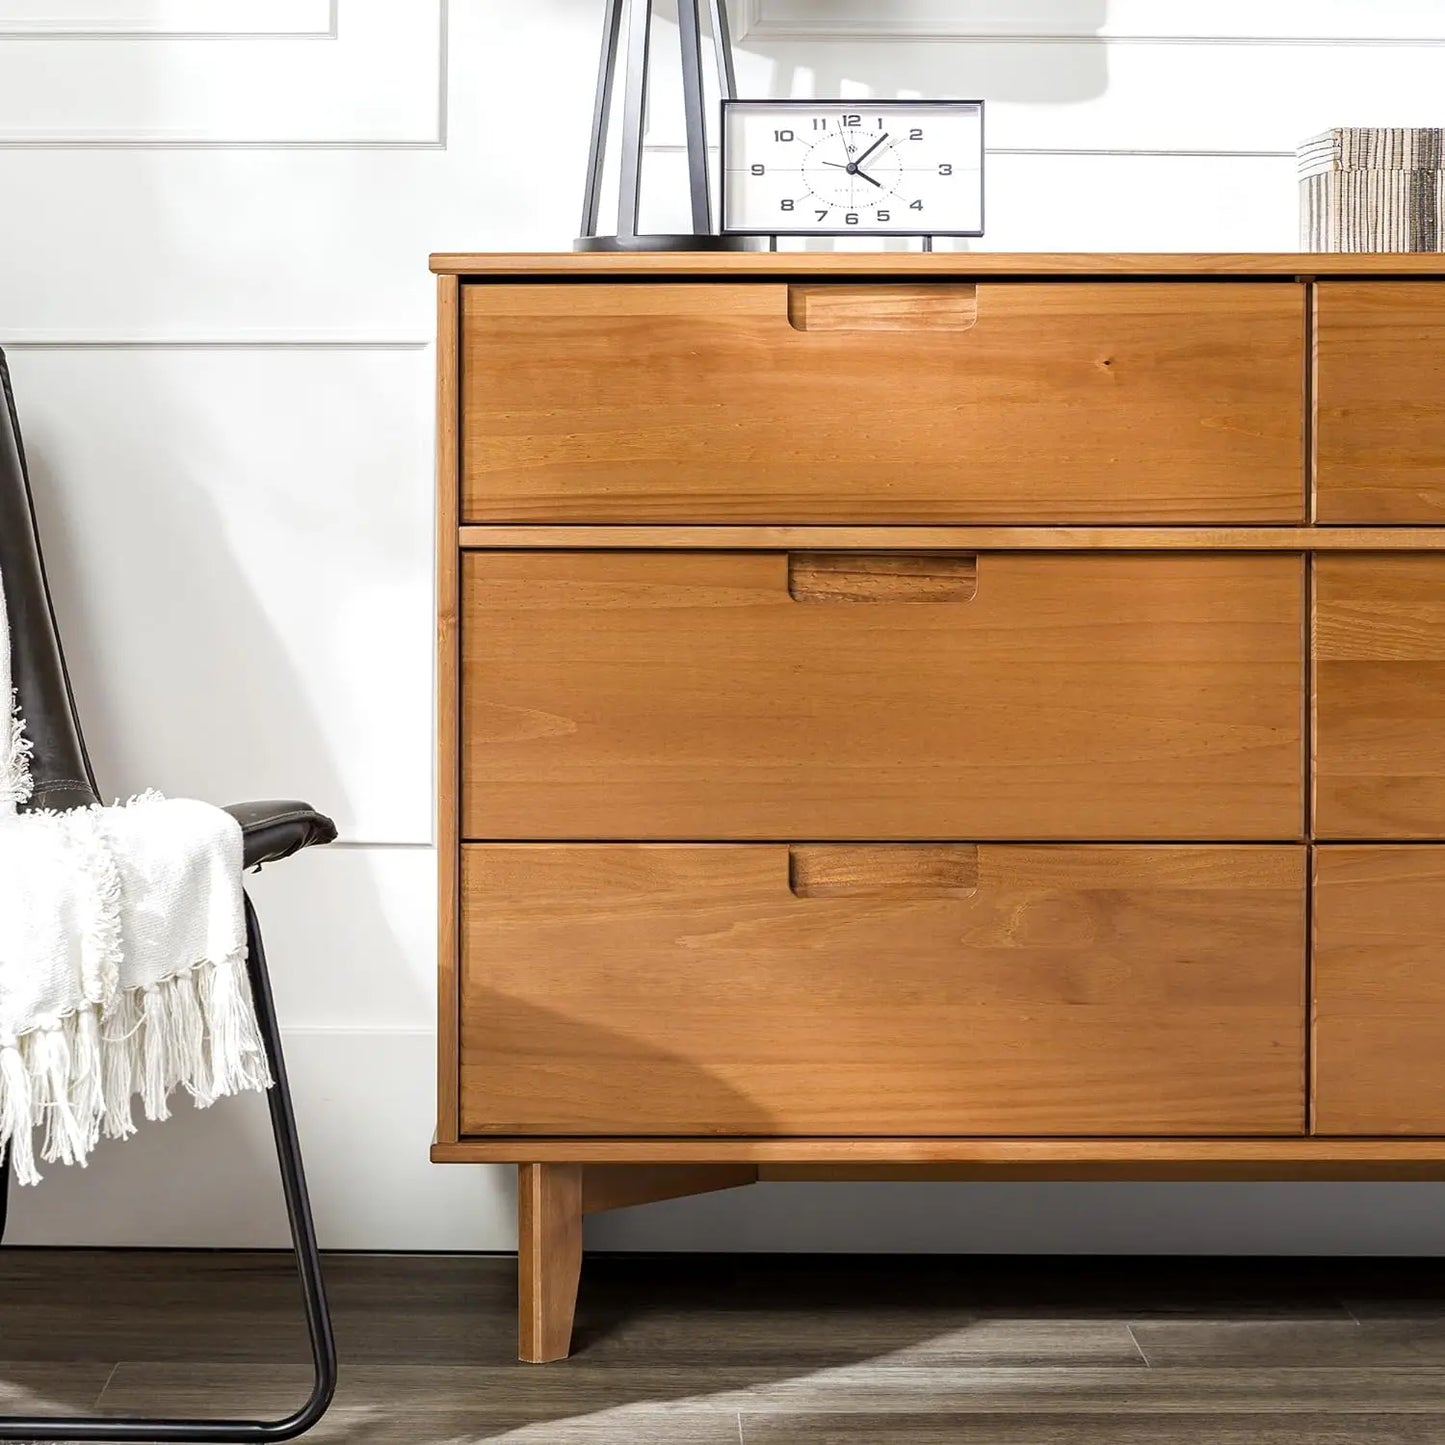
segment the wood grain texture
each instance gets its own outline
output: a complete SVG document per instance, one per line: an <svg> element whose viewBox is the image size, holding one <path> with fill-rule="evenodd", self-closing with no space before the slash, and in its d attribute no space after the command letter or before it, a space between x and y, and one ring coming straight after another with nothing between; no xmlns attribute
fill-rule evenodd
<svg viewBox="0 0 1445 1445"><path fill-rule="evenodd" d="M1316 358L1315 478L1317 518L1326 523L1438 523L1445 519L1445 287L1431 282L1389 284L1330 282L1316 288L1315 354Z"/></svg>
<svg viewBox="0 0 1445 1445"><path fill-rule="evenodd" d="M464 848L462 1119L464 1134L981 1135L1291 1134L1303 1130L1304 849L1296 848L979 847L977 893L939 897L927 876L921 891L798 898L789 888L789 849L776 846L520 846Z"/></svg>
<svg viewBox="0 0 1445 1445"><path fill-rule="evenodd" d="M460 397L459 356L460 326L459 287L455 277L438 277L436 500L436 726L437 732L436 807L438 889L437 1084L437 1139L442 1142L458 1138L458 978L460 741L459 634L459 559L455 541L458 519Z"/></svg>
<svg viewBox="0 0 1445 1445"><path fill-rule="evenodd" d="M482 553L463 557L463 824L468 839L899 840L1012 838L1288 840L1302 834L1303 563L1299 556L991 555L980 559L977 594L970 602L807 605L790 599L786 553Z"/></svg>
<svg viewBox="0 0 1445 1445"><path fill-rule="evenodd" d="M1314 830L1320 839L1406 839L1445 837L1445 595L1445 557L1342 555L1316 559L1314 567Z"/></svg>
<svg viewBox="0 0 1445 1445"><path fill-rule="evenodd" d="M758 1181L760 1171L754 1166L743 1164L706 1165L672 1165L662 1164L626 1165L592 1164L584 1167L582 1205L584 1215L747 1186Z"/></svg>
<svg viewBox="0 0 1445 1445"><path fill-rule="evenodd" d="M737 276L776 277L844 276L925 278L1122 276L1142 278L1183 276L1346 277L1445 277L1445 258L1430 253L1352 254L1298 253L995 253L977 252L917 254L844 252L605 254L544 253L434 253L430 259L433 272L470 277L645 277L649 278Z"/></svg>
<svg viewBox="0 0 1445 1445"><path fill-rule="evenodd" d="M602 1256L590 1260L573 1364L550 1371L515 1366L512 1261L496 1256L326 1257L343 1370L336 1405L313 1438L357 1445L447 1445L480 1440L573 1445L1054 1445L1435 1445L1445 1434L1441 1384L1440 1270L1430 1261L1212 1259L719 1255ZM283 1254L6 1250L0 1258L6 1407L92 1409L98 1393L107 1412L264 1415L292 1409L309 1388L291 1261Z"/></svg>
<svg viewBox="0 0 1445 1445"><path fill-rule="evenodd" d="M1304 287L1291 284L980 284L976 323L969 331L799 331L789 324L787 284L715 283L464 286L463 290L464 414L462 513L467 522L1148 522L1297 522L1303 520Z"/></svg>
<svg viewBox="0 0 1445 1445"><path fill-rule="evenodd" d="M1412 527L1284 526L1226 527L1040 527L982 526L898 527L794 526L465 525L458 529L457 540L462 549L797 550L832 548L913 552L953 548L966 553L1006 550L1043 551L1246 551L1250 552L1445 551L1445 528Z"/></svg>
<svg viewBox="0 0 1445 1445"><path fill-rule="evenodd" d="M970 1165L1040 1171L1031 1177L1161 1178L1314 1178L1445 1179L1445 1138L1103 1138L821 1137L771 1138L677 1137L614 1137L469 1137L432 1148L433 1161L451 1163L509 1163L527 1158L590 1163L814 1163L868 1169L880 1165Z"/></svg>
<svg viewBox="0 0 1445 1445"><path fill-rule="evenodd" d="M518 1170L518 1356L523 1363L546 1363L565 1358L569 1354L583 1251L582 1167L574 1163L520 1163Z"/></svg>
<svg viewBox="0 0 1445 1445"><path fill-rule="evenodd" d="M1314 849L1313 928L1314 1100L1315 1133L1326 1135L1445 1135L1445 968L1442 964L1441 932L1445 913L1445 846L1328 846Z"/></svg>

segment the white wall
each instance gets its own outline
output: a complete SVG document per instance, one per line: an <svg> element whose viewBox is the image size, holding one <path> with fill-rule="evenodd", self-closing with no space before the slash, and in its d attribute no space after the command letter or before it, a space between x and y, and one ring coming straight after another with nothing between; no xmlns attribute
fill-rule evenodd
<svg viewBox="0 0 1445 1445"><path fill-rule="evenodd" d="M343 844L267 871L254 886L266 922L324 1242L339 1248L509 1248L511 1189L505 1172L427 1164L432 1109L431 494L432 249L566 249L575 229L602 0L73 0L0 0L0 339L9 349L78 693L105 786L119 795L149 785L216 798L303 794L338 816ZM976 94L990 101L989 249L1291 249L1296 232L1292 147L1329 124L1438 124L1445 6L1422 0L734 0L744 94ZM1435 1187L776 1186L593 1221L592 1244L617 1247L1445 1251L1445 1197ZM262 1105L246 1099L178 1118L15 1200L14 1241L257 1244L283 1238ZM650 140L659 175L677 177L679 130L659 91ZM676 194L649 207L658 226L678 223Z"/></svg>

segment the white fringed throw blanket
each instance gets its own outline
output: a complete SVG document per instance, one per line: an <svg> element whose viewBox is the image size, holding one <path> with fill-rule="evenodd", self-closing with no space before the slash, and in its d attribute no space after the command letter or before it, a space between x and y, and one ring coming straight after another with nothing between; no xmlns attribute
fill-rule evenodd
<svg viewBox="0 0 1445 1445"><path fill-rule="evenodd" d="M7 612L0 592L0 1152L7 1147L20 1182L38 1182L36 1159L85 1164L101 1134L122 1139L135 1132L131 1102L138 1095L148 1119L168 1118L168 1096L179 1085L203 1107L241 1089L265 1089L271 1082L246 975L241 831L230 815L203 803L145 794L125 806L21 814L16 809L30 797L27 739L12 688Z"/></svg>

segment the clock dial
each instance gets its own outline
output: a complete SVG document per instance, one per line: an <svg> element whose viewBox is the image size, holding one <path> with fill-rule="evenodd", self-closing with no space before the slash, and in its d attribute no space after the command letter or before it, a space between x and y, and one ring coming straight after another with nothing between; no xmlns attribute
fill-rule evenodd
<svg viewBox="0 0 1445 1445"><path fill-rule="evenodd" d="M981 102L830 101L731 102L725 106L723 230L759 234L982 234L982 106Z"/></svg>

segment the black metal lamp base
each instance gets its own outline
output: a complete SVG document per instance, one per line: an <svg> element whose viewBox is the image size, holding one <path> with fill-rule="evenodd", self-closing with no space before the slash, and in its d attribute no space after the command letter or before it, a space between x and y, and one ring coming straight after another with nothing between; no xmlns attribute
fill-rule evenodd
<svg viewBox="0 0 1445 1445"><path fill-rule="evenodd" d="M646 234L631 236L587 236L576 238L572 249L579 252L642 252L743 251L756 249L756 238L738 235L682 234Z"/></svg>

